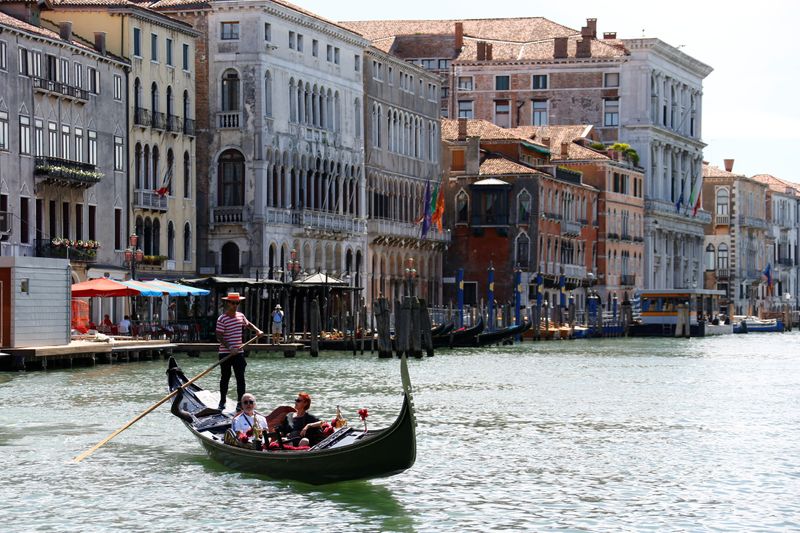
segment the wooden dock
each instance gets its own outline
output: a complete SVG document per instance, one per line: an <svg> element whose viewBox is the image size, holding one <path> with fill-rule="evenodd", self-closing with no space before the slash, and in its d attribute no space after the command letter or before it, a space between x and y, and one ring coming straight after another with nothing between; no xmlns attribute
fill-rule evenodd
<svg viewBox="0 0 800 533"><path fill-rule="evenodd" d="M117 361L151 360L166 357L171 354L176 345L164 340L125 340L109 342L99 342L84 340L73 340L68 345L50 346L42 346L22 348L4 348L6 355L0 358L0 369L7 370L48 369L48 367L69 368L76 364L83 365L101 362L111 363Z"/></svg>

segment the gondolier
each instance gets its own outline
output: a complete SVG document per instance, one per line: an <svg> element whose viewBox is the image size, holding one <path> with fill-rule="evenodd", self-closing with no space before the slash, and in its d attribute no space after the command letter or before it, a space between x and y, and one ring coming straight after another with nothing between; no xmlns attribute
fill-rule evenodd
<svg viewBox="0 0 800 533"><path fill-rule="evenodd" d="M219 352L219 359L224 358L233 353L237 355L221 364L220 391L219 410L224 409L232 370L236 378L237 388L237 411L241 409L241 398L246 393L245 374L245 368L247 364L242 349L242 342L243 329L246 327L253 330L258 337L264 333L256 326L248 321L244 314L238 311L238 304L246 299L237 292L232 292L221 299L226 302L226 311L217 319L216 332L217 339L220 343Z"/></svg>

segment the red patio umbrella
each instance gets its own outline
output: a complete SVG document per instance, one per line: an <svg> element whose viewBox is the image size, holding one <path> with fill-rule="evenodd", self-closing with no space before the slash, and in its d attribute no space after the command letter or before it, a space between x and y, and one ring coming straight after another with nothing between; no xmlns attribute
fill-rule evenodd
<svg viewBox="0 0 800 533"><path fill-rule="evenodd" d="M77 283L72 285L72 298L87 297L105 297L136 296L141 292L123 284L107 278L99 278Z"/></svg>

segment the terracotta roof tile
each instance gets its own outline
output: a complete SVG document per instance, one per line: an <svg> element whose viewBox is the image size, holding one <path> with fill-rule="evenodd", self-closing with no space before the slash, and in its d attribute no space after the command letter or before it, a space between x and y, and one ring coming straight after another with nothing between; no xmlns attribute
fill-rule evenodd
<svg viewBox="0 0 800 533"><path fill-rule="evenodd" d="M800 184L789 182L768 174L760 174L752 176L752 179L768 185L770 190L783 194L787 194L800 195Z"/></svg>
<svg viewBox="0 0 800 533"><path fill-rule="evenodd" d="M497 41L489 41L492 45L492 59L496 61L544 61L553 59L554 51L554 38L524 43ZM600 40L594 39L592 43L592 58L609 58L626 56L625 50L607 44ZM480 39L464 38L464 47L457 60L464 61L477 61L477 44ZM568 39L567 56L573 59L576 54L577 42L580 38L580 34L572 36Z"/></svg>
<svg viewBox="0 0 800 533"><path fill-rule="evenodd" d="M148 7L145 5L140 5L129 0L51 0L54 6L72 6L76 7L81 6L129 6Z"/></svg>
<svg viewBox="0 0 800 533"><path fill-rule="evenodd" d="M545 139L550 138L549 147L552 159L591 160L611 160L607 155L576 143L575 140L586 138L591 130L591 125L566 125L562 126L522 126L510 130L522 138L528 139L545 146ZM567 155L562 153L562 145L565 142L569 144Z"/></svg>
<svg viewBox="0 0 800 533"><path fill-rule="evenodd" d="M706 162L703 162L703 177L714 178L740 178L745 176L740 174L736 174L732 172L729 172L719 167L710 164Z"/></svg>
<svg viewBox="0 0 800 533"><path fill-rule="evenodd" d="M149 4L149 8L156 10L169 10L175 8L201 8L206 9L210 7L211 1L199 0L161 0Z"/></svg>
<svg viewBox="0 0 800 533"><path fill-rule="evenodd" d="M478 119L469 119L467 122L467 136L472 137L480 137L484 140L521 140L518 134L511 130L494 125L490 122ZM441 119L441 138L447 140L458 140L458 119Z"/></svg>
<svg viewBox="0 0 800 533"><path fill-rule="evenodd" d="M482 176L492 176L514 174L538 174L539 172L533 169L518 163L502 158L487 158L480 166L479 174Z"/></svg>

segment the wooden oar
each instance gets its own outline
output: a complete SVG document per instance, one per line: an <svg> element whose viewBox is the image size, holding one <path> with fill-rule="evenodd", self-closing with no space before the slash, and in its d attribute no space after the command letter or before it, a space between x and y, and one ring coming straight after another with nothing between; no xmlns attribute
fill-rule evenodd
<svg viewBox="0 0 800 533"><path fill-rule="evenodd" d="M180 391L207 374L217 366L238 354L238 352L229 355L219 360L205 370L188 381L180 387L174 390L143 412L115 431L107 437L85 452L75 457L72 461L79 463L115 437L161 405L173 397ZM243 351L244 347L260 338L264 333L256 336L243 344L240 351Z"/></svg>

